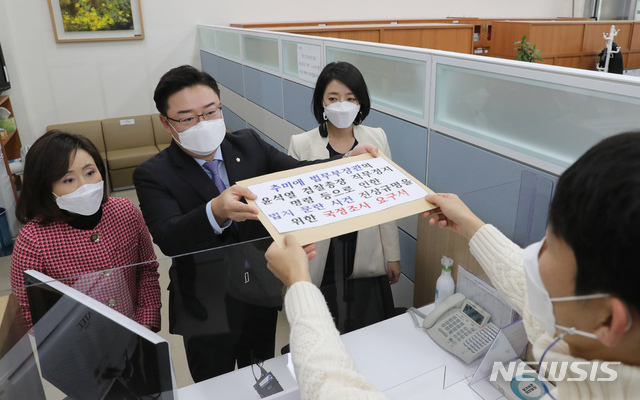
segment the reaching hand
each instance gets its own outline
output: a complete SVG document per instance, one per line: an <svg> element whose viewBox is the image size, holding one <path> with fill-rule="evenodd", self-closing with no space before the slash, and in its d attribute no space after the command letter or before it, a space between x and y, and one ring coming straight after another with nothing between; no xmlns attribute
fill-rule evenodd
<svg viewBox="0 0 640 400"><path fill-rule="evenodd" d="M316 245L312 244L302 247L293 235L285 235L284 239L285 247L281 249L274 241L265 254L268 269L280 280L288 287L299 281L304 281L311 282L309 271L309 262L316 254L315 249Z"/></svg>
<svg viewBox="0 0 640 400"><path fill-rule="evenodd" d="M364 154L369 153L374 157L377 157L378 153L378 148L370 144L364 143L360 143L355 147L351 150L349 155L350 157Z"/></svg>
<svg viewBox="0 0 640 400"><path fill-rule="evenodd" d="M229 219L240 222L250 219L257 220L258 208L241 202L242 197L249 199L254 200L258 197L245 187L236 185L233 185L212 200L211 205L212 212L218 224L222 224Z"/></svg>
<svg viewBox="0 0 640 400"><path fill-rule="evenodd" d="M394 284L398 282L399 277L401 273L401 269L400 262L398 261L388 261L387 264L387 274L389 281L390 284Z"/></svg>
<svg viewBox="0 0 640 400"><path fill-rule="evenodd" d="M445 193L426 195L426 200L439 207L422 213L424 217L430 217L429 224L434 225L437 223L439 227L447 227L463 235L469 239L485 224L475 215L457 195Z"/></svg>

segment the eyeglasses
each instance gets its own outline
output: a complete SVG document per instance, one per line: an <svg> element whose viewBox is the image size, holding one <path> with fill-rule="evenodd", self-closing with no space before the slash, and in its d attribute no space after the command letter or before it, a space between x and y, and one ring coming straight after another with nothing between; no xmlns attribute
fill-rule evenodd
<svg viewBox="0 0 640 400"><path fill-rule="evenodd" d="M201 114L192 114L186 115L179 119L174 119L169 117L165 115L166 119L176 122L180 122L181 127L185 130L197 125L201 116L205 120L213 120L221 118L221 106L208 109L208 110Z"/></svg>

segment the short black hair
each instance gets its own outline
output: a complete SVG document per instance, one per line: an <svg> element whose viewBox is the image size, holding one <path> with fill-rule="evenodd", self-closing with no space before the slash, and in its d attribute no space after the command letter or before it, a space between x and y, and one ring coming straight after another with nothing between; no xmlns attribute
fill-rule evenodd
<svg viewBox="0 0 640 400"><path fill-rule="evenodd" d="M350 89L357 99L360 105L360 110L353 123L357 125L363 122L370 112L371 101L366 83L360 71L354 66L347 62L332 62L326 65L318 77L312 99L312 111L318 123L322 125L324 122L324 115L323 98L326 88L332 81L336 80L342 83ZM326 129L320 131L323 137L327 136Z"/></svg>
<svg viewBox="0 0 640 400"><path fill-rule="evenodd" d="M616 135L603 140L590 149L562 174L558 182L555 194L550 206L549 221L551 231L566 242L573 251L577 262L575 294L607 293L620 298L627 304L640 310L640 290L636 287L640 281L640 263L637 258L640 244L640 130Z"/></svg>
<svg viewBox="0 0 640 400"><path fill-rule="evenodd" d="M220 90L217 83L214 78L207 73L199 70L189 65L183 65L170 70L163 75L158 83L154 92L154 99L158 112L165 116L168 109L168 100L170 96L186 88L200 85L209 86L220 98Z"/></svg>
<svg viewBox="0 0 640 400"><path fill-rule="evenodd" d="M108 198L108 189L106 183L106 169L100 153L89 139L80 135L67 133L59 130L50 130L35 141L26 153L22 189L16 207L16 216L19 221L26 223L37 217L41 218L40 222L44 225L54 222L71 220L73 216L68 212L59 208L55 201L52 189L54 183L63 177L69 169L70 157L79 149L85 150L93 159L103 179L104 191L102 203L106 202Z"/></svg>

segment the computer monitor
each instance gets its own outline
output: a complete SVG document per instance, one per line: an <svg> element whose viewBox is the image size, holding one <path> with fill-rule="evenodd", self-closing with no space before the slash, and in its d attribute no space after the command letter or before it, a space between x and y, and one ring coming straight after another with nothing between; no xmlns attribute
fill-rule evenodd
<svg viewBox="0 0 640 400"><path fill-rule="evenodd" d="M36 271L26 270L24 274L28 299L34 325L33 330L42 377L72 399L153 399L172 400L177 399L177 388L167 340L107 306L73 288Z"/></svg>

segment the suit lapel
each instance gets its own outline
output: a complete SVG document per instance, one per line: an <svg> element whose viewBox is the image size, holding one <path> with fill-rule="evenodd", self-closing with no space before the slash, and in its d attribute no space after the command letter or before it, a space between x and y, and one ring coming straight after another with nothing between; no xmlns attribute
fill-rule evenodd
<svg viewBox="0 0 640 400"><path fill-rule="evenodd" d="M173 140L169 148L169 150L173 163L177 170L177 174L183 181L187 183L207 202L220 194L213 182L199 164L190 156L183 151Z"/></svg>

